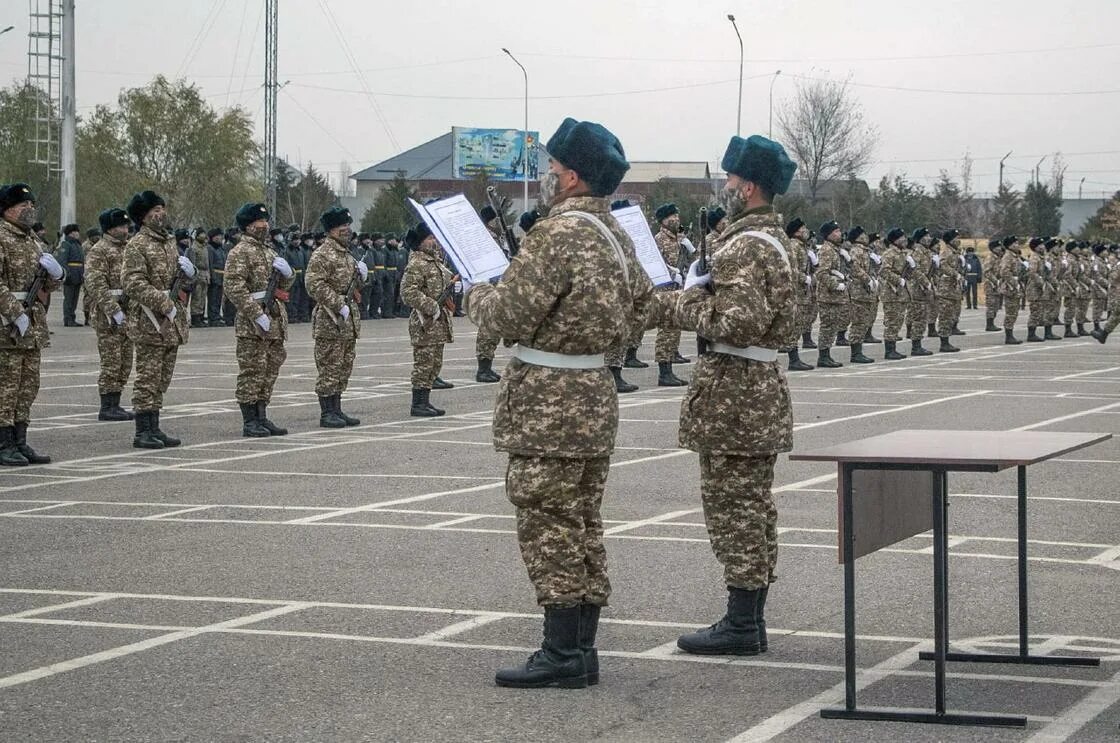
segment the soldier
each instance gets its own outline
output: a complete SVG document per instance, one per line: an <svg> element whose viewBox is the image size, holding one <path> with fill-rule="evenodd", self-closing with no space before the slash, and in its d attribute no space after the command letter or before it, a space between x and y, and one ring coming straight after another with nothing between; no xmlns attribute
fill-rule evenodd
<svg viewBox="0 0 1120 743"><path fill-rule="evenodd" d="M709 274L698 275L696 263L691 267L676 309L682 325L711 341L710 352L702 357L681 407L679 445L699 453L703 510L712 548L723 569L723 583L729 591L726 616L710 627L679 637L676 645L684 651L697 654L755 655L768 649L764 612L770 584L774 581L777 555L777 513L771 492L777 455L792 448L792 409L787 381L776 361L776 349L796 326L792 274L780 215L773 210L772 198L787 191L796 167L780 144L756 135L745 140L733 136L721 163L729 178L720 198L727 203L731 223L718 240ZM824 251L830 254L839 238L839 227L829 222L820 232L829 240ZM836 264L832 256L822 255L821 265ZM829 333L822 331L822 349L828 348ZM822 322L832 323L832 302Z"/></svg>
<svg viewBox="0 0 1120 743"><path fill-rule="evenodd" d="M205 317L209 298L209 286L211 279L209 260L209 252L206 234L203 228L196 228L193 232L193 238L187 252L187 257L195 266L197 272L191 297L191 304L190 308L192 328L206 327L208 324Z"/></svg>
<svg viewBox="0 0 1120 743"><path fill-rule="evenodd" d="M850 258L850 275L848 281L850 304L851 329L850 333L851 351L850 362L861 364L873 363L874 359L862 354L863 343L871 328L876 316L878 299L878 281L872 274L872 262L870 256L869 237L862 227L856 226L850 229L847 235L848 247Z"/></svg>
<svg viewBox="0 0 1120 743"><path fill-rule="evenodd" d="M973 245L965 247L965 278L966 284L964 292L967 309L979 309L978 298L978 289L983 277L983 268L980 260Z"/></svg>
<svg viewBox="0 0 1120 743"><path fill-rule="evenodd" d="M1108 317L1099 330L1095 328L1090 334L1094 339L1103 344L1120 323L1120 245L1114 244L1108 250L1113 255L1107 276L1108 284Z"/></svg>
<svg viewBox="0 0 1120 743"><path fill-rule="evenodd" d="M58 286L65 273L56 258L42 249L46 247L31 230L36 221L36 197L26 183L14 183L0 187L0 323L4 327L0 331L0 466L17 466L50 463L51 458L32 449L26 439L32 405L39 391L41 351L50 345L50 332L47 325L46 299Z"/></svg>
<svg viewBox="0 0 1120 743"><path fill-rule="evenodd" d="M243 437L264 437L288 434L287 429L276 426L267 418L267 409L279 371L286 358L287 311L284 300L288 297L287 291L294 281L294 272L289 263L268 243L270 214L263 203L246 203L236 212L235 221L244 234L225 259L224 294L237 308L236 337L236 355L239 367L235 395L243 416ZM275 283L272 278L274 272L278 275Z"/></svg>
<svg viewBox="0 0 1120 743"><path fill-rule="evenodd" d="M1064 290L1062 294L1065 304L1062 320L1065 329L1064 338L1075 338L1079 335L1073 330L1073 324L1076 319L1079 295L1081 290L1081 266L1076 253L1078 242L1072 240L1064 245L1065 253L1060 260L1062 280Z"/></svg>
<svg viewBox="0 0 1120 743"><path fill-rule="evenodd" d="M600 611L610 597L600 507L618 426L617 392L604 363L604 352L621 342L652 296L652 285L637 260L632 242L610 214L607 200L629 168L620 142L602 125L566 118L546 145L550 169L542 179L540 202L550 210L530 231L499 284L469 287L468 314L477 325L518 343L498 389L493 425L494 449L509 453L505 492L517 510L517 530L522 556L544 612L544 642L524 666L498 671L495 682L500 686L581 688L600 681L595 640Z"/></svg>
<svg viewBox="0 0 1120 743"><path fill-rule="evenodd" d="M999 279L1004 301L1004 319L1005 345L1017 345L1023 343L1013 335L1014 326L1020 309L1020 301L1022 297L1027 263L1021 259L1021 246L1016 236L1008 236L1002 241L1006 251L1001 260L999 271Z"/></svg>
<svg viewBox="0 0 1120 743"><path fill-rule="evenodd" d="M1107 247L1104 243L1098 243L1092 246L1092 256L1090 260L1089 276L1092 296L1091 301L1091 320L1095 331L1101 331L1101 321L1107 308L1108 294L1108 282L1109 266L1105 259Z"/></svg>
<svg viewBox="0 0 1120 743"><path fill-rule="evenodd" d="M386 233L385 238L384 252L385 258L385 273L382 283L382 296L380 310L381 319L392 319L396 316L395 307L396 309L398 282L397 278L400 247L397 235Z"/></svg>
<svg viewBox="0 0 1120 743"><path fill-rule="evenodd" d="M98 383L100 402L98 421L126 421L134 419L134 415L120 407L121 392L132 370L134 349L125 329L127 300L123 293L121 277L124 249L127 242L129 219L127 212L119 208L110 208L101 212L98 219L104 236L86 253L86 269L85 285L97 341L100 364Z"/></svg>
<svg viewBox="0 0 1120 743"><path fill-rule="evenodd" d="M996 316L1003 306L1003 298L1000 287L999 276L999 266L1004 250L1002 242L999 238L992 238L988 243L989 255L983 267L983 277L985 293L986 324L985 331L998 331L999 327L995 323Z"/></svg>
<svg viewBox="0 0 1120 743"><path fill-rule="evenodd" d="M1078 283L1076 297L1076 313L1077 333L1078 337L1084 337L1089 335L1085 328L1088 321L1088 310L1092 295L1091 263L1089 249L1089 242L1082 241L1077 244L1075 253L1079 268L1078 273Z"/></svg>
<svg viewBox="0 0 1120 743"><path fill-rule="evenodd" d="M880 279L882 283L882 292L885 353L884 360L900 360L908 357L897 350L897 344L901 338L900 334L910 302L910 297L907 280L913 270L913 259L908 255L909 241L901 228L895 227L886 234L887 247L882 256Z"/></svg>
<svg viewBox="0 0 1120 743"><path fill-rule="evenodd" d="M291 268L293 272L293 282L287 293L288 297L286 304L289 323L301 322L299 314L301 303L300 295L304 292L304 272L303 253L300 246L300 234L297 226L297 231L290 232L285 251L281 255Z"/></svg>
<svg viewBox="0 0 1120 743"><path fill-rule="evenodd" d="M495 383L500 381L500 375L493 371L492 366L497 346L501 339L491 334L481 326L477 331L476 338L476 356L477 362L476 381L482 383ZM480 217L492 237L508 256L510 247L507 243L506 237L501 231L498 223L497 212L488 203L479 212Z"/></svg>
<svg viewBox="0 0 1120 743"><path fill-rule="evenodd" d="M610 348L605 352L605 363L614 378L616 390L619 394L625 394L637 391L640 387L625 380L621 375L622 368L647 368L648 364L639 360L636 355L638 345L631 347L631 343L640 343L641 334L645 326L645 318L639 318L635 323L635 327L630 328L617 345ZM627 208L631 205L628 199L613 200L609 207L611 211ZM530 220L529 228L539 218L539 214L535 211L522 214L523 220ZM527 228L522 224L523 231L528 232Z"/></svg>
<svg viewBox="0 0 1120 743"><path fill-rule="evenodd" d="M1028 260L1025 293L1028 305L1028 331L1027 342L1043 342L1044 338L1037 335L1037 327L1046 323L1054 297L1051 277L1052 265L1046 253L1057 240L1052 239L1047 241L1035 236L1029 243L1032 253Z"/></svg>
<svg viewBox="0 0 1120 743"><path fill-rule="evenodd" d="M650 317L646 324L657 326L654 357L659 369L658 386L683 386L688 383L676 376L672 369L673 363L690 363L679 352L681 330L673 325L671 318ZM655 239L659 250L666 264L671 270L676 268L680 260L681 248L680 217L678 207L671 202L658 206L655 212L655 218L659 226ZM658 288L661 292L672 289L672 285Z"/></svg>
<svg viewBox="0 0 1120 743"><path fill-rule="evenodd" d="M372 278L376 264L372 255L372 239L368 233L358 233L357 238L357 243L353 245L353 234L350 250L352 256L365 265L367 278L363 280L363 284L361 288L360 313L360 320L369 319L368 309L372 290Z"/></svg>
<svg viewBox="0 0 1120 743"><path fill-rule="evenodd" d="M884 247L881 237L878 233L868 233L868 257L870 261L869 274L875 282L875 290L870 301L875 306L869 311L872 319L872 324L868 329L863 339L863 344L879 344L883 341L873 335L873 325L878 313L879 301L879 295L881 291L881 283L880 276L882 259L881 255Z"/></svg>
<svg viewBox="0 0 1120 743"><path fill-rule="evenodd" d="M207 290L208 318L209 327L217 327L223 324L222 315L224 272L227 252L223 240L223 233L221 229L213 228L207 234L207 258L210 269L210 283Z"/></svg>
<svg viewBox="0 0 1120 743"><path fill-rule="evenodd" d="M806 247L809 231L800 217L790 221L784 229L789 240L791 269L793 277L796 306L795 324L792 333L784 347L789 359L788 371L812 371L815 367L802 361L799 356L798 345L800 340L804 314L809 312L812 290L812 281L811 264L809 260Z"/></svg>
<svg viewBox="0 0 1120 743"><path fill-rule="evenodd" d="M62 228L63 237L57 249L56 258L66 271L63 283L63 315L65 327L77 327L76 316L78 301L84 277L85 254L80 241L80 229L78 224L68 224ZM89 318L84 318L83 325L87 322Z"/></svg>
<svg viewBox="0 0 1120 743"><path fill-rule="evenodd" d="M1048 284L1049 288L1049 298L1046 303L1044 340L1060 340L1061 336L1053 333L1053 327L1061 324L1060 317L1060 309L1068 264L1063 265L1064 250L1060 239L1055 238L1047 242L1047 249L1046 261L1049 272Z"/></svg>
<svg viewBox="0 0 1120 743"><path fill-rule="evenodd" d="M811 229L807 231L804 243L806 256L808 260L807 267L807 272L809 284L809 290L808 294L809 304L806 312L799 311L799 319L802 342L800 347L804 350L814 350L819 348L812 338L812 328L817 319L819 313L816 295L815 274L819 261L818 247Z"/></svg>
<svg viewBox="0 0 1120 743"><path fill-rule="evenodd" d="M411 376L412 396L410 415L421 417L442 416L445 411L433 406L430 401L430 390L452 387L449 383L443 382L439 375L442 366L444 344L453 342L451 322L451 310L445 305L448 298L447 291L455 281L454 275L444 264L439 243L426 224L422 222L411 229L406 239L412 250L402 284L402 297L413 308L409 321L409 333L413 351L413 363ZM445 386L438 386L437 381Z"/></svg>
<svg viewBox="0 0 1120 743"><path fill-rule="evenodd" d="M707 224L703 226L708 230L708 240L713 240L719 236L728 225L726 211L721 207L717 205L709 208L707 215Z"/></svg>
<svg viewBox="0 0 1120 743"><path fill-rule="evenodd" d="M848 262L844 260L841 253L842 231L834 220L821 225L819 232L824 241L821 245L819 261L814 274L814 280L821 320L818 338L818 354L817 367L836 368L844 365L832 359L830 351L839 334L846 328L850 321L847 266Z"/></svg>
<svg viewBox="0 0 1120 743"><path fill-rule="evenodd" d="M314 306L312 313L312 335L314 342L314 356L318 375L315 389L321 407L320 428L340 428L358 425L360 420L346 414L341 407L341 395L348 385L356 354L356 342L360 335L360 312L361 288L369 273L366 265L352 256L349 246L352 220L348 209L334 206L321 215L320 223L324 231L323 242L311 253L305 275L305 286Z"/></svg>
<svg viewBox="0 0 1120 743"><path fill-rule="evenodd" d="M934 295L931 277L933 269L933 254L931 250L933 239L926 228L918 228L911 237L913 246L907 259L908 264L912 263L912 272L908 281L908 287L911 299L907 319L908 336L912 344L910 356L927 356L933 353L922 347L922 340L927 328L929 315L929 298Z"/></svg>
<svg viewBox="0 0 1120 743"><path fill-rule="evenodd" d="M943 233L939 243L941 248L936 256L930 256L934 264L934 292L937 299L937 311L935 324L940 343L939 352L959 352L959 348L952 345L949 339L961 310L962 289L961 282L960 260L956 248L960 243L958 230L952 229Z"/></svg>
<svg viewBox="0 0 1120 743"><path fill-rule="evenodd" d="M161 430L159 417L164 395L171 383L179 346L187 343L189 335L188 313L189 297L187 289L196 272L190 260L179 253L170 230L171 220L162 197L148 190L133 195L126 210L139 230L124 248L121 282L132 309L126 320L127 333L135 347L136 359L132 402L135 412L136 432L133 442L134 448L157 449L179 446L181 441L166 434Z"/></svg>
<svg viewBox="0 0 1120 743"><path fill-rule="evenodd" d="M404 302L401 296L401 289L404 272L410 256L410 249L404 244L403 239L399 242L395 257L395 273L394 277L395 285L394 291L395 299L395 305L394 316L398 318L406 318L410 316L411 310Z"/></svg>

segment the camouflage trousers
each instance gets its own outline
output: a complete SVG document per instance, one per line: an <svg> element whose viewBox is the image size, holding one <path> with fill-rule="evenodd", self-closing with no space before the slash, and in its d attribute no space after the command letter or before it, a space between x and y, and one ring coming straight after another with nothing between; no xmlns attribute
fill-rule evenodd
<svg viewBox="0 0 1120 743"><path fill-rule="evenodd" d="M1061 307L1063 299L1062 297L1057 297L1050 301L1047 313L1046 324L1053 325L1061 324Z"/></svg>
<svg viewBox="0 0 1120 743"><path fill-rule="evenodd" d="M287 356L283 340L239 336L236 340L236 355L239 367L239 371L236 384L235 397L238 403L270 402L273 389L281 368Z"/></svg>
<svg viewBox="0 0 1120 743"><path fill-rule="evenodd" d="M492 335L488 332L479 327L476 337L476 358L493 360L498 345L501 339L499 335Z"/></svg>
<svg viewBox="0 0 1120 743"><path fill-rule="evenodd" d="M787 352L798 348L801 334L801 313L804 307L800 304L794 304L794 320L790 327L789 331L783 340L783 344L780 350L782 352Z"/></svg>
<svg viewBox="0 0 1120 743"><path fill-rule="evenodd" d="M908 332L908 336L910 340L922 340L926 333L926 328L928 321L928 302L926 298L919 298L910 302L906 321Z"/></svg>
<svg viewBox="0 0 1120 743"><path fill-rule="evenodd" d="M895 342L901 340L900 332L906 318L908 303L904 302L884 302L883 306L884 340Z"/></svg>
<svg viewBox="0 0 1120 743"><path fill-rule="evenodd" d="M961 312L961 303L962 295L956 294L948 297L944 296L937 297L937 306L936 327L939 337L949 337L954 326L959 320Z"/></svg>
<svg viewBox="0 0 1120 743"><path fill-rule="evenodd" d="M315 390L318 397L327 397L344 392L352 372L356 354L355 349L356 343L354 339L317 339L314 343L314 356L317 372Z"/></svg>
<svg viewBox="0 0 1120 743"><path fill-rule="evenodd" d="M851 321L849 337L853 343L860 343L870 330L874 323L878 312L878 300L874 299L870 301L855 301L851 303Z"/></svg>
<svg viewBox="0 0 1120 743"><path fill-rule="evenodd" d="M196 282L190 298L190 314L193 316L202 316L206 315L209 294L208 290L209 282Z"/></svg>
<svg viewBox="0 0 1120 743"><path fill-rule="evenodd" d="M724 568L724 581L727 586L748 590L762 588L774 581L778 547L777 528L777 512L771 492L776 456L751 457L718 455L701 452L699 457L701 476L701 495L706 527L714 553Z"/></svg>
<svg viewBox="0 0 1120 743"><path fill-rule="evenodd" d="M807 333L811 333L813 325L817 318L818 312L818 306L815 297L806 303L798 303L798 319L801 334Z"/></svg>
<svg viewBox="0 0 1120 743"><path fill-rule="evenodd" d="M1050 300L1039 299L1028 301L1028 327L1036 327L1048 324Z"/></svg>
<svg viewBox="0 0 1120 743"><path fill-rule="evenodd" d="M1021 295L1016 293L1014 294L1009 293L1004 295L1004 315L1003 328L1006 330L1013 330L1020 308Z"/></svg>
<svg viewBox="0 0 1120 743"><path fill-rule="evenodd" d="M1114 299L1109 302L1108 311L1108 318L1102 327L1104 331L1110 333L1114 331L1120 323L1120 300Z"/></svg>
<svg viewBox="0 0 1120 743"><path fill-rule="evenodd" d="M624 338L617 344L607 349L605 353L605 366L609 368L622 366L627 348L628 338Z"/></svg>
<svg viewBox="0 0 1120 743"><path fill-rule="evenodd" d="M135 348L135 374L132 401L134 409L140 411L157 411L162 408L163 396L170 386L173 376L178 350L177 346L160 346L145 344L137 344Z"/></svg>
<svg viewBox="0 0 1120 743"><path fill-rule="evenodd" d="M985 296L986 318L988 322L993 322L997 314L1003 305L1003 296L993 290L989 291L985 286Z"/></svg>
<svg viewBox="0 0 1120 743"><path fill-rule="evenodd" d="M546 606L572 606L582 602L606 606L611 590L607 569L606 552L602 542L603 529L600 507L609 469L609 457L578 459L520 456L511 454L506 472L506 495L516 509L517 531L520 550L539 604Z"/></svg>
<svg viewBox="0 0 1120 743"><path fill-rule="evenodd" d="M1077 304L1078 300L1074 297L1066 297L1064 310L1062 318L1062 322L1065 324L1071 324L1075 321L1077 309Z"/></svg>
<svg viewBox="0 0 1120 743"><path fill-rule="evenodd" d="M1108 299L1106 295L1094 295L1091 301L1090 320L1095 323L1100 322L1107 307Z"/></svg>
<svg viewBox="0 0 1120 743"><path fill-rule="evenodd" d="M1076 299L1075 309L1076 311L1076 323L1084 323L1088 322L1088 311L1090 299L1087 297Z"/></svg>
<svg viewBox="0 0 1120 743"><path fill-rule="evenodd" d="M654 359L656 363L671 362L680 349L681 330L677 328L660 327L657 332L654 351Z"/></svg>
<svg viewBox="0 0 1120 743"><path fill-rule="evenodd" d="M127 382L132 369L134 348L123 328L97 330L97 345L100 361L100 371L98 379L98 394L119 393Z"/></svg>
<svg viewBox="0 0 1120 743"><path fill-rule="evenodd" d="M0 427L9 427L18 422L26 422L30 420L30 410L40 388L40 370L41 352L37 349L0 349Z"/></svg>
<svg viewBox="0 0 1120 743"><path fill-rule="evenodd" d="M839 332L846 329L850 323L851 311L848 303L834 304L822 302L819 306L820 318L820 329L817 343L820 350L832 348Z"/></svg>
<svg viewBox="0 0 1120 743"><path fill-rule="evenodd" d="M440 372L443 363L444 343L431 345L413 346L413 363L411 375L411 385L413 389L431 389L433 382Z"/></svg>

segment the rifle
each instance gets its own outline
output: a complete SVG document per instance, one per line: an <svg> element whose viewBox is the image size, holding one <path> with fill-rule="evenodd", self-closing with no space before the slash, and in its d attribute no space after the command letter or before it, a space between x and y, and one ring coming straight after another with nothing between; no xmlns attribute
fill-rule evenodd
<svg viewBox="0 0 1120 743"><path fill-rule="evenodd" d="M286 302L289 297L288 293L283 291L278 288L282 276L278 270L273 267L266 287L263 308L265 314L270 316L278 298ZM267 337L268 333L256 325L258 333L263 337Z"/></svg>
<svg viewBox="0 0 1120 743"><path fill-rule="evenodd" d="M701 226L700 243L698 250L697 275L708 274L710 269L708 260L706 231L704 227L707 223L707 209L703 206L699 212L699 216L698 221ZM697 334L697 352L698 356L704 356L708 351L709 341Z"/></svg>
<svg viewBox="0 0 1120 743"><path fill-rule="evenodd" d="M437 304L445 308L450 312L454 313L455 309L454 292L455 283L461 279L460 274L456 274L451 277L450 284L443 290L437 299Z"/></svg>
<svg viewBox="0 0 1120 743"><path fill-rule="evenodd" d="M487 186L487 197L490 204L497 216L501 230L506 238L508 249L504 251L508 258L515 257L519 250L519 243L512 229L505 220L503 199L498 195L496 189L492 186Z"/></svg>
<svg viewBox="0 0 1120 743"><path fill-rule="evenodd" d="M360 272L356 265L351 279L342 295L344 303L348 305L350 298L356 294L355 301L360 302L360 294L357 290L356 284L360 276ZM344 329L347 320L340 314L335 317L336 325L340 331Z"/></svg>
<svg viewBox="0 0 1120 743"><path fill-rule="evenodd" d="M174 302L176 297L180 292L179 286L186 277L182 269L178 269L174 277L168 290L168 297ZM173 320L167 316L165 314L160 321L159 326L159 332L162 337L166 338L170 329ZM180 301L186 303L181 296Z"/></svg>
<svg viewBox="0 0 1120 743"><path fill-rule="evenodd" d="M38 299L45 308L45 302L39 295L44 293L44 286L48 279L48 275L45 269L39 268L26 290L25 297L22 301L22 305L29 320L29 327L34 324L34 314L31 309L32 303ZM18 341L20 337L19 330L15 325L13 320L10 331L12 339Z"/></svg>

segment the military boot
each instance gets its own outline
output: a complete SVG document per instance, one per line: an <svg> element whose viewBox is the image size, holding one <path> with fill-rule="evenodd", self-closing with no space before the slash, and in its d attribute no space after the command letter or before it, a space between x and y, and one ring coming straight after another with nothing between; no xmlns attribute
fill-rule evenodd
<svg viewBox="0 0 1120 743"><path fill-rule="evenodd" d="M843 366L843 364L832 359L829 348L821 348L818 352L817 368L838 368Z"/></svg>
<svg viewBox="0 0 1120 743"><path fill-rule="evenodd" d="M163 443L165 448L176 447L181 444L181 440L170 436L161 430L160 423L160 411L156 410L152 414L154 418L153 423L152 433Z"/></svg>
<svg viewBox="0 0 1120 743"><path fill-rule="evenodd" d="M1045 330L1043 338L1048 341L1051 340L1061 340L1061 336L1058 335L1053 332L1053 326L1049 324L1045 326Z"/></svg>
<svg viewBox="0 0 1120 743"><path fill-rule="evenodd" d="M802 334L802 346L801 346L803 350L812 350L817 348L817 344L813 340L810 332L807 331Z"/></svg>
<svg viewBox="0 0 1120 743"><path fill-rule="evenodd" d="M1075 333L1072 328L1072 323L1065 323L1064 325L1065 331L1064 338L1075 338L1079 336Z"/></svg>
<svg viewBox="0 0 1120 743"><path fill-rule="evenodd" d="M191 314L191 327L196 328L205 327L205 323L203 319L203 315L195 315Z"/></svg>
<svg viewBox="0 0 1120 743"><path fill-rule="evenodd" d="M1079 322L1076 324L1077 332L1077 337L1084 337L1090 334L1085 330L1084 323Z"/></svg>
<svg viewBox="0 0 1120 743"><path fill-rule="evenodd" d="M690 359L681 355L678 349L677 351L674 352L674 356L672 360L672 364L687 364L692 363Z"/></svg>
<svg viewBox="0 0 1120 743"><path fill-rule="evenodd" d="M163 442L153 434L154 418L154 411L137 410L135 414L135 423L136 431L133 442L134 448L151 449L161 449L165 448Z"/></svg>
<svg viewBox="0 0 1120 743"><path fill-rule="evenodd" d="M621 377L621 367L610 367L610 370L614 379L617 393L630 393L638 390L638 386L628 382Z"/></svg>
<svg viewBox="0 0 1120 743"><path fill-rule="evenodd" d="M258 418L258 408L255 402L239 404L243 417L243 437L267 437L271 435L270 431L264 427Z"/></svg>
<svg viewBox="0 0 1120 743"><path fill-rule="evenodd" d="M865 334L862 342L865 344L879 344L883 342L881 339L875 337L872 332L870 327Z"/></svg>
<svg viewBox="0 0 1120 743"><path fill-rule="evenodd" d="M813 370L815 367L802 361L799 355L799 351L794 347L788 351L789 362L788 367L788 371L804 371Z"/></svg>
<svg viewBox="0 0 1120 743"><path fill-rule="evenodd" d="M960 336L967 335L967 333L959 328L958 322L954 322L950 331L950 335L956 336Z"/></svg>
<svg viewBox="0 0 1120 743"><path fill-rule="evenodd" d="M598 604L584 603L580 605L579 647L584 657L588 685L595 685L599 683L599 661L595 643L601 608Z"/></svg>
<svg viewBox="0 0 1120 743"><path fill-rule="evenodd" d="M718 622L705 629L679 637L676 645L687 653L706 655L757 655L761 650L759 627L756 619L759 613L758 604L761 599L759 589L749 590L729 587L728 607L726 615Z"/></svg>
<svg viewBox="0 0 1120 743"><path fill-rule="evenodd" d="M0 466L26 466L31 463L23 455L16 446L14 432L14 426L5 426L0 428Z"/></svg>
<svg viewBox="0 0 1120 743"><path fill-rule="evenodd" d="M886 360L901 360L907 358L907 356L897 351L897 341L885 341L885 346L886 352L884 358Z"/></svg>
<svg viewBox="0 0 1120 743"><path fill-rule="evenodd" d="M687 382L677 377L673 372L671 362L658 362L659 373L658 380L658 386L666 386L671 387L687 385Z"/></svg>
<svg viewBox="0 0 1120 743"><path fill-rule="evenodd" d="M101 406L98 415L98 421L123 421L132 420L132 415L119 407L119 393L107 393L100 395Z"/></svg>
<svg viewBox="0 0 1120 743"><path fill-rule="evenodd" d="M850 362L854 364L866 364L873 363L874 359L863 354L862 349L862 343L853 343L851 346L851 351Z"/></svg>
<svg viewBox="0 0 1120 743"><path fill-rule="evenodd" d="M1099 321L1093 321L1093 330L1095 331L1099 331L1101 330L1101 326Z"/></svg>
<svg viewBox="0 0 1120 743"><path fill-rule="evenodd" d="M257 419L260 425L267 429L270 435L277 436L288 435L288 429L277 426L267 418L267 410L268 402L264 401L257 401L256 405Z"/></svg>
<svg viewBox="0 0 1120 743"><path fill-rule="evenodd" d="M1037 335L1037 326L1028 326L1028 334L1026 338L1027 342L1043 342L1043 338Z"/></svg>
<svg viewBox="0 0 1120 743"><path fill-rule="evenodd" d="M478 365L475 378L478 383L495 383L500 381L501 377L493 371L492 366L493 359L478 357L477 361Z"/></svg>
<svg viewBox="0 0 1120 743"><path fill-rule="evenodd" d="M927 323L927 332L926 337L931 338L938 338L939 336L936 330L936 324L931 322L932 323Z"/></svg>
<svg viewBox="0 0 1120 743"><path fill-rule="evenodd" d="M1013 329L1005 329L1005 345L1018 345L1023 343L1013 335Z"/></svg>
<svg viewBox="0 0 1120 743"><path fill-rule="evenodd" d="M333 396L333 411L345 422L346 426L355 426L360 425L360 419L351 416L342 410L341 405L341 393L335 393Z"/></svg>
<svg viewBox="0 0 1120 743"><path fill-rule="evenodd" d="M1089 334L1100 343L1103 344L1105 343L1110 333L1102 328L1098 330L1096 328Z"/></svg>
<svg viewBox="0 0 1120 743"><path fill-rule="evenodd" d="M16 448L30 464L48 464L52 461L50 456L39 454L29 446L27 445L26 436L29 423L25 421L16 421L13 427L13 434Z"/></svg>
<svg viewBox="0 0 1120 743"><path fill-rule="evenodd" d="M845 330L841 330L838 334L834 345L839 346L849 346L850 342L846 335L846 328Z"/></svg>
<svg viewBox="0 0 1120 743"><path fill-rule="evenodd" d="M1000 328L994 323L994 318L987 318L985 329L986 332L990 332L997 331L997 333Z"/></svg>
<svg viewBox="0 0 1120 743"><path fill-rule="evenodd" d="M433 382L431 389L441 390L450 389L454 388L454 384L447 382L437 375L437 376Z"/></svg>
<svg viewBox="0 0 1120 743"><path fill-rule="evenodd" d="M522 667L498 670L495 679L497 686L517 688L538 688L555 686L563 688L585 688L588 684L585 657L580 645L581 606L561 608L545 606L544 639L540 650L534 652Z"/></svg>
<svg viewBox="0 0 1120 743"><path fill-rule="evenodd" d="M940 343L939 352L943 353L946 352L960 352L959 348L950 344L948 336L942 336L940 339Z"/></svg>
<svg viewBox="0 0 1120 743"><path fill-rule="evenodd" d="M325 428L345 428L347 424L343 418L336 412L334 404L334 395L330 396L320 396L319 401L321 410L320 423L320 427Z"/></svg>
<svg viewBox="0 0 1120 743"><path fill-rule="evenodd" d="M412 393L412 402L409 415L417 417L437 417L443 415L445 411L438 409L431 405L430 400L430 389L413 388Z"/></svg>
<svg viewBox="0 0 1120 743"><path fill-rule="evenodd" d="M648 368L649 364L637 358L638 347L627 348L623 366L626 368L633 368L637 369Z"/></svg>
<svg viewBox="0 0 1120 743"><path fill-rule="evenodd" d="M132 421L134 417L133 413L124 409L120 406L121 392L117 390L117 392L112 393L112 406L115 413L119 415L124 415L126 420Z"/></svg>
<svg viewBox="0 0 1120 743"><path fill-rule="evenodd" d="M924 349L921 339L915 339L911 341L912 345L910 356L914 357L921 356L927 356L932 355L931 351Z"/></svg>

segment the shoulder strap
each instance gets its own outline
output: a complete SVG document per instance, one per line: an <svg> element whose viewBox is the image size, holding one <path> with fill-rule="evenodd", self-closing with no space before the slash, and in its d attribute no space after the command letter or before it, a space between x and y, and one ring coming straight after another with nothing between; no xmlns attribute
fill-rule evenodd
<svg viewBox="0 0 1120 743"><path fill-rule="evenodd" d="M766 242L776 249L788 267L790 264L789 257L785 248L778 239L767 233L760 231L748 231L742 234L746 236L760 239Z"/></svg>
<svg viewBox="0 0 1120 743"><path fill-rule="evenodd" d="M590 223L608 240L615 252L617 260L622 271L627 286L629 289L629 273L624 253L620 244L615 236L610 230L599 218L592 214L581 211L571 211L564 214L574 216Z"/></svg>

